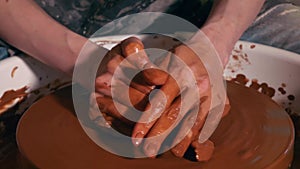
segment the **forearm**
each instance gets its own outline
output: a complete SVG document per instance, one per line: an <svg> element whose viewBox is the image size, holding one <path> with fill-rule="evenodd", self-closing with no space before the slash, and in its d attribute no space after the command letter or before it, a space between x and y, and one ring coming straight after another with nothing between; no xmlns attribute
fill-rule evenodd
<svg viewBox="0 0 300 169"><path fill-rule="evenodd" d="M27 53L41 61L70 75L72 74L74 65L77 57L82 47L87 39L71 31L54 20L50 17L32 0L12 0L6 1L2 0L0 3L0 22L2 26L0 28L0 38L1 38L17 48Z"/></svg>
<svg viewBox="0 0 300 169"><path fill-rule="evenodd" d="M249 26L253 21L259 12L265 0L217 0L215 3L212 11L204 26L200 29L205 33L215 46L216 50L218 51L221 58L224 64L228 62L229 55L234 45L243 33Z"/></svg>

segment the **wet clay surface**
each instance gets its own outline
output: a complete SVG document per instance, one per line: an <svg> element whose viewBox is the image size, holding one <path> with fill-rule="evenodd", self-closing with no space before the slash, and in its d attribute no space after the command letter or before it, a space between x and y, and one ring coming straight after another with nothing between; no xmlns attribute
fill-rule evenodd
<svg viewBox="0 0 300 169"><path fill-rule="evenodd" d="M39 168L105 168L128 168L132 169L139 168L181 168L192 169L196 168L211 169L222 169L226 168L231 169L261 169L265 168L272 169L286 169L292 159L293 147L292 148L293 133L294 129L287 113L267 96L259 93L253 89L246 88L246 87L230 82L228 84L228 94L231 104L231 109L229 114L224 118L211 139L215 144L215 150L212 159L208 162L202 163L189 161L184 159L174 157L170 152L165 153L156 159L130 159L117 156L105 151L90 140L81 127L74 113L71 96L71 88L67 88L59 91L55 94L44 97L31 107L23 116L19 125L17 133L17 140L22 153Z"/></svg>

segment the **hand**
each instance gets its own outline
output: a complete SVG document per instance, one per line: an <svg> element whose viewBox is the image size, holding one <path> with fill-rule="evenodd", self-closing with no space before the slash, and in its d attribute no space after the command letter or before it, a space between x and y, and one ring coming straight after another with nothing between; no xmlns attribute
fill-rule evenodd
<svg viewBox="0 0 300 169"><path fill-rule="evenodd" d="M126 67L142 69L146 65L151 65L149 69L143 71L138 79L134 88L132 84L127 82L132 88L139 91L150 84L157 84L156 87L162 84L161 90L167 97L166 108L159 119L147 124L145 123L137 123L133 132L134 135L138 128L137 126L142 126L145 130L140 131L145 135L148 133L148 137L158 135L167 129L177 121L188 121L188 116L182 115L177 120L178 113L180 108L181 102L179 95L182 94L177 83L173 78L162 71L155 69L155 65L152 64L145 53L139 53L139 60L130 60L129 58L131 64ZM120 66L122 60L134 52L123 52L124 48L122 45L129 47L128 43L134 41L136 45L142 46L142 43L136 39L131 39L126 41L126 40L116 47L107 55L108 61L103 63L108 66L99 72L100 76L98 78L103 81L97 81L102 94L94 93L101 112L107 112L104 116L105 120L97 118L97 114L90 113L92 119L96 119L97 120L106 126L110 126L112 120L117 121L121 121L128 125L132 126L134 123L123 117L115 107L111 98L111 86L109 86L112 75L107 76L107 72L112 72L111 74L115 72L117 66ZM196 122L192 128L191 133L180 142L179 145L173 148L173 153L178 156L182 156L188 147L196 138L199 133L205 119L210 103L210 99L209 84L207 73L204 66L196 55L185 45L181 45L174 49L174 53L182 59L194 73L197 80L197 84L199 88L199 92L203 95L201 107L199 110ZM176 62L167 56L162 63L168 65L164 67L169 67L170 71L185 72L179 69L174 65ZM176 80L186 85L188 85L184 76L177 76ZM131 109L126 104L121 106L122 108L122 112L127 112L131 113ZM156 151L150 150L147 149L147 142L145 142L145 153L149 156ZM137 95L130 94L131 102L135 105L133 100L139 100L139 94ZM160 95L154 95L153 99L157 104L163 100L156 96ZM155 143L157 148L159 148L165 137ZM140 58L147 61L147 64L138 64L138 62L142 60ZM146 97L155 86L151 86L152 88L142 97ZM146 118L150 114L143 113L142 118ZM147 109L151 108L150 104L148 104L146 108ZM191 110L196 110L196 108L190 106ZM133 139L135 143L139 144L136 139ZM127 79L122 76L123 82ZM138 51L144 47L139 47ZM126 57L118 57L122 55ZM106 124L108 120L110 124ZM131 133L128 131L124 133ZM103 80L103 79L107 79L107 81ZM126 98L121 96L120 98ZM193 145L199 145L194 143Z"/></svg>
<svg viewBox="0 0 300 169"><path fill-rule="evenodd" d="M95 83L95 92L91 94L90 104L91 103L90 117L97 125L108 127L107 120L111 125L112 121L122 122L128 125L134 123L123 116L126 114L132 114L135 112L133 108L135 108L141 111L144 110L148 100L148 94L156 87L152 84L163 84L168 76L167 74L159 70L153 69L156 66L150 62L146 54L142 51L144 48L143 43L137 38L132 37L123 41L107 53L100 65ZM138 72L145 67L150 68L140 73L131 80L128 76L136 71ZM126 89L122 89L124 85L129 87L129 92L130 100L128 100L125 93ZM106 118L106 121L102 118L97 110L97 106ZM112 94L113 90L117 91L117 97L112 98ZM137 53L139 54L136 56L127 58L129 56ZM113 84L112 81L113 75L116 77ZM116 71L119 66L121 71L116 72ZM123 62L125 58L130 62ZM115 105L115 104L118 104L118 110ZM147 80L151 78L151 81ZM136 120L140 114L138 114Z"/></svg>
<svg viewBox="0 0 300 169"><path fill-rule="evenodd" d="M196 140L203 125L210 108L211 101L210 84L207 71L202 62L192 49L185 45L181 45L173 49L174 54L178 56L191 70L193 75L195 78L200 95L201 96L200 107L192 107L198 105L194 104L190 104L188 111L184 110L183 114L179 114L181 107L182 101L180 97L183 94L177 83L181 83L186 88L188 89L191 81L188 76L183 76L186 74L185 70L177 66L178 65L174 59L169 62L169 72L176 72L180 74L174 79L170 75L166 82L160 89L164 94L167 99L165 109L159 118L154 118L153 114L142 113L141 119L149 119L149 121L145 123L138 122L135 126L132 135L134 144L140 145L144 137L150 138L157 136L155 140L146 140L143 146L144 148L144 152L150 157L155 156L168 135L173 131L168 129L174 125L176 126L180 123L182 123L181 127L174 141L174 144L180 143L171 150L176 155L182 157L190 144ZM192 117L193 112L198 114L194 124L188 134L184 138L183 136L188 130L187 125ZM158 102L164 102L163 98L159 94L152 99ZM205 50L205 43L201 43L201 41L196 41L195 45L201 46ZM187 102L200 102L192 98ZM228 113L229 108L227 107L223 114ZM146 106L146 110L152 106L150 104ZM229 106L228 100L227 103Z"/></svg>

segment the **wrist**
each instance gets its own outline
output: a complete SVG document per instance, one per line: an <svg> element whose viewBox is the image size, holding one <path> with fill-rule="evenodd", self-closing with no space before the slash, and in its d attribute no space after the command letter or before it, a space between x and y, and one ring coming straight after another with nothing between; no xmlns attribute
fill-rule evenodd
<svg viewBox="0 0 300 169"><path fill-rule="evenodd" d="M237 32L233 23L232 22L224 21L220 21L216 22L211 22L204 25L200 30L204 33L214 46L224 66L226 65L229 59L229 57L234 46L241 34Z"/></svg>
<svg viewBox="0 0 300 169"><path fill-rule="evenodd" d="M87 43L88 39L73 32L69 31L66 34L66 42L68 53L68 57L66 57L67 60L65 61L66 65L62 67L64 72L68 74L68 75L72 75L73 73L74 67L76 63L76 61L82 49L86 43Z"/></svg>

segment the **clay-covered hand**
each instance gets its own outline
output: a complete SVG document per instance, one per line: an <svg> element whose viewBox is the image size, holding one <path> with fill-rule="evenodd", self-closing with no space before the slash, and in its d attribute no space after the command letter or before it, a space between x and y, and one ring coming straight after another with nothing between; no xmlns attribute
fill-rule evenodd
<svg viewBox="0 0 300 169"><path fill-rule="evenodd" d="M173 58L169 53L164 57L160 63L168 72L172 72L171 75L158 69L149 59L144 49L143 43L138 38L129 38L124 41L115 47L106 55L106 59L100 67L96 81L96 92L91 95L94 101L90 115L91 119L95 120L98 125L111 126L113 122L118 124L118 128L126 129L134 127L132 134L134 144L139 145L145 136L149 138L160 135L164 132L164 136L160 137L153 142L145 141L144 148L146 155L151 156L155 156L163 142L174 129L168 130L172 126L177 126L180 122L182 129L180 129L174 141L177 145L171 150L175 155L182 157L189 145L197 145L194 151L201 149L201 145L195 143L202 127L210 106L210 85L207 72L203 64L197 55L188 46L184 45L177 46L172 52L177 56ZM118 83L122 83L129 86L129 92L130 102L122 92L118 93L116 100L111 99L113 89L118 88ZM124 117L124 113L132 113L134 108L141 110L147 109L140 116L140 121L134 126L135 123ZM190 102L189 107L184 109L182 113L180 113L182 101L180 96L186 95L184 102ZM132 80L127 77L131 72L130 70L144 70ZM160 114L159 118L153 118L156 111L146 111L152 108L155 110L160 103L164 103L164 109L157 109L156 114ZM190 116L194 113L198 114L194 124L190 125L185 124L190 122ZM201 96L198 101L189 96L190 93L199 92ZM154 94L150 99L151 105L148 101L148 95L154 89L158 89L161 91ZM190 87L193 80L197 81L195 87L199 91L191 91ZM182 133L186 126L190 126L192 128L187 135ZM98 107L101 111L104 118L99 118L99 112L93 110ZM117 79L112 84L112 76L117 74ZM184 67L178 66L179 62L184 63ZM130 134L132 132L128 130L123 133ZM118 66L122 71L116 72ZM199 160L207 159L202 156ZM127 58L126 64L122 61ZM119 109L115 108L117 103ZM131 55L136 55L132 57L127 57ZM200 101L200 105L195 104ZM228 112L224 110L224 115ZM144 123L145 118L148 122ZM178 56L179 59L174 59Z"/></svg>
<svg viewBox="0 0 300 169"><path fill-rule="evenodd" d="M108 126L107 123L112 123L112 121L120 121L126 124L131 124L134 123L123 116L127 113L133 113L135 108L136 109L143 111L148 102L148 94L155 88L154 84L160 85L165 83L168 76L165 72L152 68L156 67L149 59L147 55L144 51L144 46L140 39L133 37L124 40L109 51L105 56L99 67L99 68L95 82L95 92L92 93L90 98L91 108L89 115L91 120L95 121L95 123L101 126ZM106 121L102 118L104 117L99 115L98 107L106 119ZM126 91L130 94L128 99ZM133 79L129 77L134 75ZM117 103L118 109L115 107ZM124 87L126 85L128 89ZM114 97L112 96L114 91ZM141 72L136 74L136 72ZM140 71L144 69L144 71ZM139 114L135 116L141 115Z"/></svg>
<svg viewBox="0 0 300 169"><path fill-rule="evenodd" d="M160 91L163 92L153 96L152 100L165 103L165 109L158 113L160 115L158 119L156 115L153 115L154 112L142 114L141 119L148 119L148 122L138 122L135 126L132 135L133 144L140 145L144 137L156 139L148 139L144 142L143 147L145 154L150 157L156 156L160 149L163 143L176 127L176 135L172 145L176 145L171 151L177 156L182 157L192 142L198 139L199 134L210 109L211 101L211 89L207 71L203 63L194 51L185 45L181 45L174 48L173 53L175 54L170 61L168 69L169 72L174 72L173 76L169 75L167 81L160 87ZM192 77L196 82L196 89L199 91L188 91L193 89L191 82L193 82ZM174 58L180 58L186 67L184 68L178 65L178 60ZM195 100L193 92L199 92L199 100ZM188 107L186 107L182 110L182 102L189 102ZM228 105L223 114L226 115L229 109L229 104L227 99L227 105ZM153 105L148 104L146 110L153 106ZM199 158L199 161L206 158ZM199 144L191 144L195 146ZM190 69L186 69L187 66Z"/></svg>

